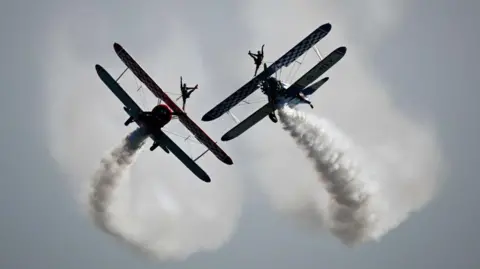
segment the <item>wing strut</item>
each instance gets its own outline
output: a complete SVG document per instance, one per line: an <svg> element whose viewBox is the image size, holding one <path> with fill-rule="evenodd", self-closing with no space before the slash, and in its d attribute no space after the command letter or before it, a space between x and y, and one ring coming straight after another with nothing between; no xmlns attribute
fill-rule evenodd
<svg viewBox="0 0 480 269"><path fill-rule="evenodd" d="M321 61L322 59L323 61L323 57L320 52L316 46L317 45L313 46L313 48L315 52Z"/></svg>
<svg viewBox="0 0 480 269"><path fill-rule="evenodd" d="M115 81L118 82L118 81L125 73L129 68L127 67L119 76Z"/></svg>
<svg viewBox="0 0 480 269"><path fill-rule="evenodd" d="M238 124L240 121L232 112L228 111L226 113L230 115L234 121Z"/></svg>
<svg viewBox="0 0 480 269"><path fill-rule="evenodd" d="M194 159L192 160L195 162L205 155L206 153L210 151L211 150L207 148L206 150L197 157ZM215 144L218 144L217 140L216 142L215 140Z"/></svg>

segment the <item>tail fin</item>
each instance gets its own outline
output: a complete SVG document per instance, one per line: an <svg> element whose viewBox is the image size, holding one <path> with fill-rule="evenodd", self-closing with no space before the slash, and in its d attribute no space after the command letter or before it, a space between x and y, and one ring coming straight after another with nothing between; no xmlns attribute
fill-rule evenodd
<svg viewBox="0 0 480 269"><path fill-rule="evenodd" d="M329 77L326 77L312 84L311 85L311 86L305 88L302 92L305 96L308 96L313 94L319 88L325 83L329 80Z"/></svg>

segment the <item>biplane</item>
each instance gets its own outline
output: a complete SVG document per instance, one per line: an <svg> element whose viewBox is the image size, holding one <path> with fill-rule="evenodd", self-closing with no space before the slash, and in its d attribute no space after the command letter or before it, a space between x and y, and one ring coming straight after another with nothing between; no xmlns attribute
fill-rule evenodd
<svg viewBox="0 0 480 269"><path fill-rule="evenodd" d="M206 182L211 182L210 178L207 173L195 162L208 151L212 152L220 161L228 165L232 165L233 161L193 120L189 118L183 110L179 108L176 104L154 81L127 52L120 44L114 42L114 49L116 53L121 60L127 67L123 73L129 69L159 100L164 102L158 104L150 111L143 111L133 100L120 85L117 77L116 81L100 64L95 66L98 76L123 104L125 112L130 116L125 123L127 127L131 122L136 122L154 142L150 149L152 151L159 147L163 149L167 154L171 152L188 168L199 178ZM207 150L195 159L190 158L183 150L162 131L162 128L172 120L173 116L181 122L195 137L200 142L207 147Z"/></svg>
<svg viewBox="0 0 480 269"><path fill-rule="evenodd" d="M236 138L268 115L275 124L278 121L275 114L276 110L286 105L293 108L300 104L310 104L309 97L330 78L326 77L316 82L315 81L339 61L343 58L346 53L346 46L339 47L322 59L312 68L291 85L279 80L273 76L276 72L296 61L303 54L313 47L330 32L332 27L329 22L320 26L311 33L281 57L268 67L264 63L264 70L239 89L206 113L202 118L203 121L211 121L218 118L229 111L258 89L268 97L268 103L259 109L234 127L222 136L221 141L227 141ZM317 54L320 58L319 50L315 50Z"/></svg>

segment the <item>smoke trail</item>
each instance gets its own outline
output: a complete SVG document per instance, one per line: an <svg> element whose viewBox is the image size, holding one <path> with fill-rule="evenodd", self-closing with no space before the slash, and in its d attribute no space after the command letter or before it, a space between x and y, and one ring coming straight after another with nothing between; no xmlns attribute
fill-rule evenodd
<svg viewBox="0 0 480 269"><path fill-rule="evenodd" d="M92 188L89 197L91 215L96 225L106 232L122 239L121 234L113 228L111 221L109 211L112 200L112 195L120 181L123 179L133 161L134 161L135 154L143 145L147 136L145 136L142 129L138 128L130 134L123 140L121 145L116 148L107 156L101 160L101 166L92 178L91 186Z"/></svg>
<svg viewBox="0 0 480 269"><path fill-rule="evenodd" d="M351 245L379 238L382 234L378 232L377 221L379 211L383 209L377 206L376 199L380 198L378 187L373 177L360 153L344 135L325 119L316 119L308 116L301 112L286 107L279 110L279 117L285 128L296 141L298 145L307 151L308 156L313 162L322 182L331 198L327 210L328 217L323 215L323 219L338 238L346 244Z"/></svg>
<svg viewBox="0 0 480 269"><path fill-rule="evenodd" d="M153 258L162 260L171 259L184 259L192 253L202 249L216 249L226 240L231 232L228 225L232 218L227 218L220 222L222 216L228 216L236 212L217 212L217 198L213 197L213 201L207 199L197 192L197 199L190 195L190 200L182 201L166 186L162 189L154 189L156 196L160 201L146 203L135 196L148 194L142 190L138 195L138 184L128 184L130 180L129 176L130 168L136 158L138 150L142 147L147 136L144 135L143 129L139 128L131 133L122 141L121 145L117 147L101 161L101 165L92 178L89 199L90 215L97 226L120 241L128 244L135 250ZM155 185L150 185L149 190ZM227 210L231 208L227 204ZM131 182L139 181L136 179Z"/></svg>

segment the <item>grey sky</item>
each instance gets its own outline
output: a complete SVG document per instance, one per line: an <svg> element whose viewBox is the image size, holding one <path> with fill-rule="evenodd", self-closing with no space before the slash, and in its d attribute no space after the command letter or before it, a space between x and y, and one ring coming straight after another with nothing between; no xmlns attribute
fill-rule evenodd
<svg viewBox="0 0 480 269"><path fill-rule="evenodd" d="M271 168L279 159L254 164L258 158L270 158L268 154L282 154L283 148L273 148L286 139L278 128L274 130L268 122L230 144L223 144L240 168L218 168L220 173L242 183L244 189L242 214L230 241L217 251L197 253L182 262L170 262L162 266L170 268L290 268L294 266L304 268L449 268L453 267L472 268L480 263L477 253L480 248L477 230L479 218L476 175L479 129L477 117L480 112L476 102L480 99L476 87L480 82L475 73L479 56L475 52L479 44L476 13L480 5L473 1L436 1L436 5L411 1L371 1L367 4L302 1L302 6L285 2L269 6L272 1L250 2L226 1L222 4L169 2L147 5L118 2L114 5L87 2L72 4L45 1L32 11L25 10L26 2L5 3L0 12L2 38L1 107L4 116L0 167L4 174L0 187L0 219L0 265L5 268L155 268L159 266L102 233L81 213L65 171L50 156L50 123L56 123L58 128L66 128L46 113L52 91L45 86L54 83L45 65L60 66L45 58L56 48L66 48L76 62L75 69L59 70L59 76L65 74L78 79L62 81L75 84L76 88L95 86L94 93L101 87L92 67L98 62L117 75L122 67L110 47L114 41L121 42L148 71L156 66L155 77L163 87L175 87L180 74L193 83L216 85L210 90L219 95L200 93L193 99L192 110L200 115L243 83L254 69L245 52L266 43L266 57L278 56L319 24L329 21L333 24L332 35L319 46L327 51L343 44L349 48L345 58L327 74L332 81L315 96L317 114L324 113L368 146L370 131L360 128L349 119L351 111L370 110L367 106L362 107L362 89L358 89L345 103L334 102L346 87L373 85L369 82L357 82L362 74L347 73L358 64L376 78L375 83L382 85L396 108L409 117L434 123L448 169L443 176L442 190L433 201L377 243L370 243L350 250L325 231L314 233L303 230L292 220L271 210L269 197L260 186L271 184L261 167ZM91 111L107 111L90 126L106 126L105 135L91 143L100 148L91 154L96 157L78 164L79 169L96 165L104 151L115 145L126 132L122 125L125 116L106 90L98 93L98 99L109 104L104 108L92 104ZM220 119L218 123L200 124L215 137L219 137L229 125ZM174 55L168 61L158 62L152 55L165 47ZM288 42L273 33L262 35L260 30L270 27L285 34ZM297 18L290 23L285 16L282 23L272 20L294 11ZM175 38L190 43L174 48L167 42ZM145 166L164 162L164 157L155 155ZM214 171L220 164L206 161L206 171ZM266 134L283 136L274 142L264 141ZM377 6L388 18L375 17L373 11ZM370 127L368 117L356 120ZM75 139L94 136L80 133ZM182 30L191 36L177 37ZM173 68L171 79L164 71ZM188 65L190 60L195 68L202 66L201 72ZM79 177L93 173L88 170L80 173ZM86 119L79 127L89 126ZM52 29L60 29L57 37ZM82 152L75 147L73 154ZM280 185L287 180L278 179ZM74 103L64 105L75 107Z"/></svg>

